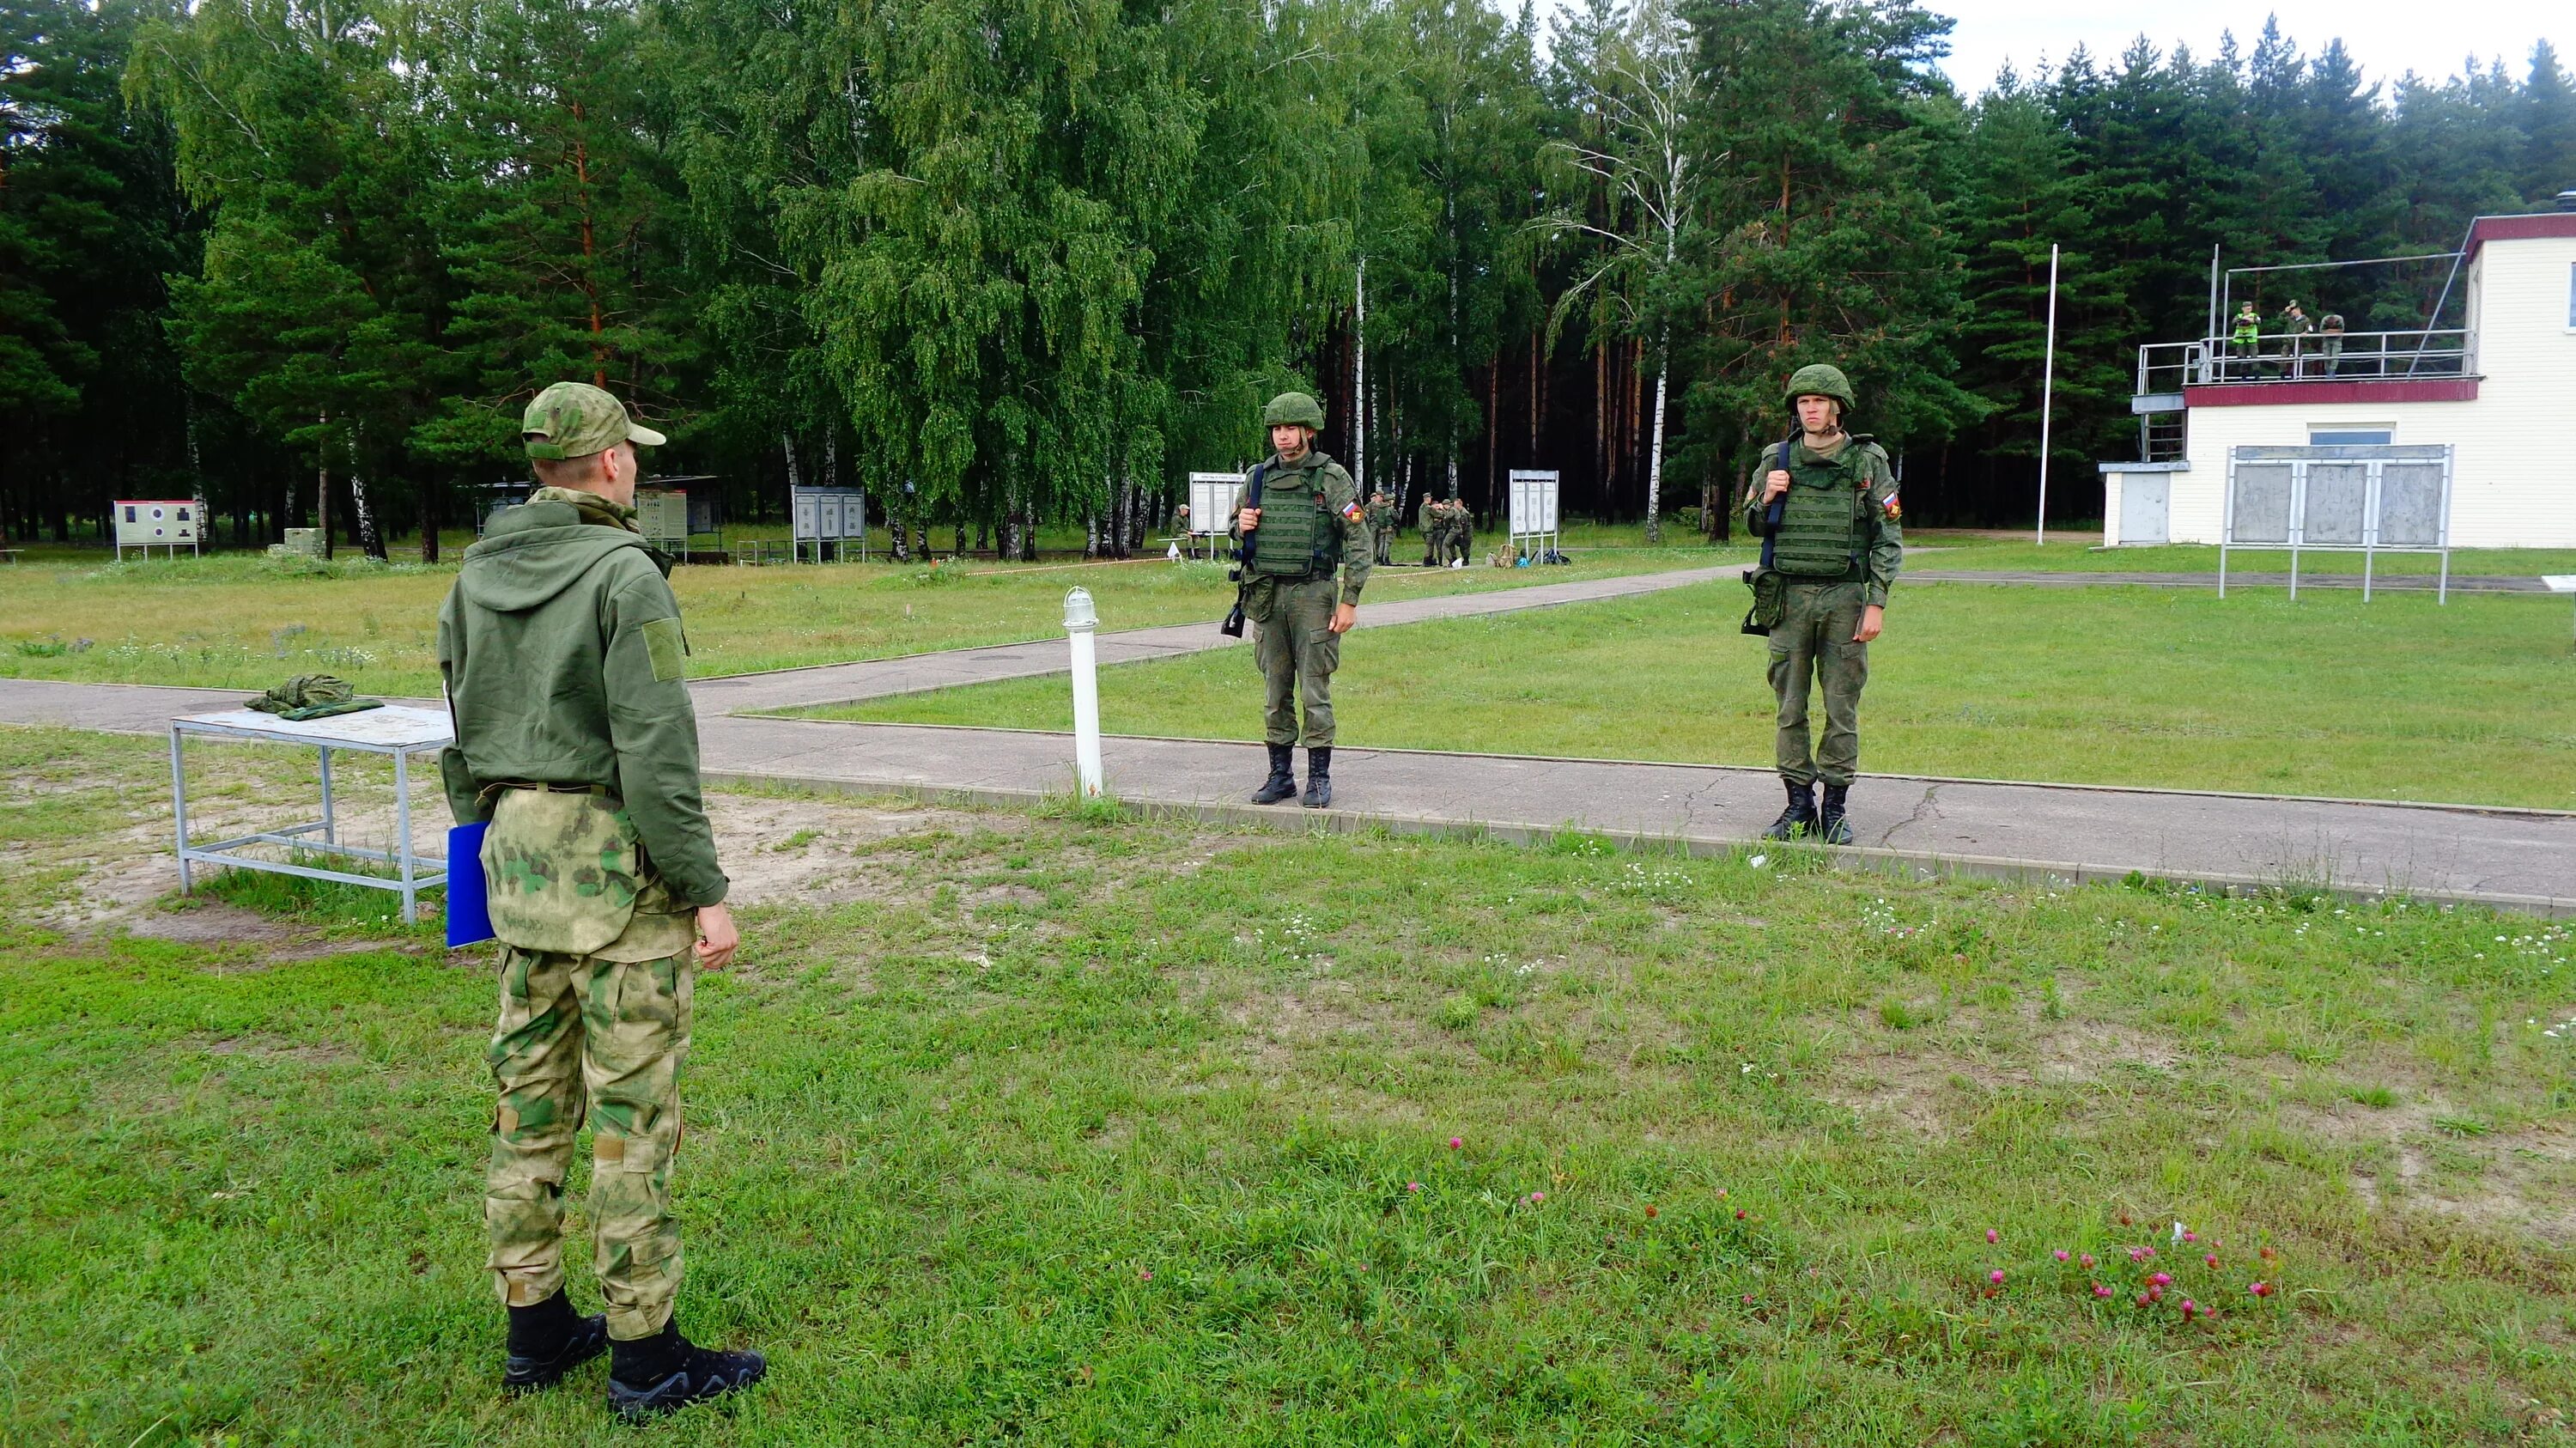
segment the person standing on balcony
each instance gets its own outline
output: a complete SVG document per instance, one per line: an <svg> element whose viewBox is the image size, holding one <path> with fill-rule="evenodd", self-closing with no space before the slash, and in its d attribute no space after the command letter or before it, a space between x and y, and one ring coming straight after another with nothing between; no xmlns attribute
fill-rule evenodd
<svg viewBox="0 0 2576 1448"><path fill-rule="evenodd" d="M2232 358L2241 359L2246 365L2241 370L2247 379L2253 376L2253 360L2257 357L2260 331L2260 318L2254 304L2249 301L2242 305L2234 320L2229 340L2229 351Z"/></svg>
<svg viewBox="0 0 2576 1448"><path fill-rule="evenodd" d="M2320 337L2319 352L2322 375L2330 377L2338 375L2346 325L2342 314L2329 312L2320 320L2319 329Z"/></svg>
<svg viewBox="0 0 2576 1448"><path fill-rule="evenodd" d="M2294 379L2303 375L2305 370L2306 337L2314 333L2315 325L2294 298L2286 303L2278 321L2278 331L2286 338L2284 354L2287 359L2283 374Z"/></svg>

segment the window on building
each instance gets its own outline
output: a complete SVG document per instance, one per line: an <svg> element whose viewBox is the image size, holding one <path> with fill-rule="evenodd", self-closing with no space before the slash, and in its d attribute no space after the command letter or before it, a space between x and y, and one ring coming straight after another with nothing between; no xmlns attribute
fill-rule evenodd
<svg viewBox="0 0 2576 1448"><path fill-rule="evenodd" d="M2386 445L2393 441L2393 428L2388 426L2346 425L2328 427L2311 425L2309 444L2315 446Z"/></svg>

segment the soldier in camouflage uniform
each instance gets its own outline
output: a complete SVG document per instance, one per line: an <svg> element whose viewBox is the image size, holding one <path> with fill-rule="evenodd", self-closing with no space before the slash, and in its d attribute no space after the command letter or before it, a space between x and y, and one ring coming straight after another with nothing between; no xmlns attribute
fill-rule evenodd
<svg viewBox="0 0 2576 1448"><path fill-rule="evenodd" d="M1367 520L1373 540L1373 560L1376 565L1390 565L1397 520L1394 504L1382 490L1373 494L1367 508Z"/></svg>
<svg viewBox="0 0 2576 1448"><path fill-rule="evenodd" d="M1452 499L1451 504L1451 531L1450 542L1451 556L1461 568L1472 564L1472 534L1475 517L1471 507L1462 499Z"/></svg>
<svg viewBox="0 0 2576 1448"><path fill-rule="evenodd" d="M1440 532L1444 525L1445 511L1440 501L1426 492L1421 498L1417 511L1417 527L1423 538L1425 551L1423 561L1425 567L1437 566L1439 562Z"/></svg>
<svg viewBox="0 0 2576 1448"><path fill-rule="evenodd" d="M525 504L502 512L471 550L441 613L436 647L457 731L440 764L451 806L459 822L488 821L481 860L501 964L498 1020L487 1054L498 1088L484 1201L491 1271L510 1320L503 1386L516 1392L549 1385L604 1349L611 1351L610 1403L633 1418L748 1386L766 1369L761 1355L695 1348L672 1319L683 1263L668 1192L682 1133L679 1077L689 1045L695 972L724 967L739 944L701 799L694 714L685 682L686 640L662 557L635 532L636 446L663 443L601 388L562 382L540 392L523 417L525 446L541 483ZM563 1191L584 1121L592 1127L591 1221L605 1316L576 1316L563 1285Z"/></svg>
<svg viewBox="0 0 2576 1448"><path fill-rule="evenodd" d="M1745 508L1746 531L1765 540L1765 562L1785 579L1782 617L1769 632L1769 677L1777 699L1776 759L1789 803L1764 834L1773 840L1814 836L1834 845L1852 842L1846 799L1858 762L1857 710L1867 676L1867 645L1880 634L1889 590L1901 567L1902 539L1897 488L1884 450L1870 438L1845 433L1841 419L1856 407L1852 387L1838 367L1811 364L1791 376L1785 394L1797 414L1799 437L1767 450L1748 485ZM1822 684L1827 720L1821 745L1810 755L1809 704L1812 684ZM1819 778L1825 785L1821 811L1812 792Z"/></svg>
<svg viewBox="0 0 2576 1448"><path fill-rule="evenodd" d="M1356 623L1356 606L1373 564L1364 507L1346 470L1311 446L1324 421L1320 405L1308 394L1291 392L1273 399L1263 412L1275 453L1257 467L1232 519L1234 540L1251 551L1243 566L1245 615L1256 627L1256 659L1265 679L1265 735L1271 771L1250 802L1279 803L1297 792L1292 770L1294 749L1301 735L1298 701L1303 700L1302 736L1308 751L1308 783L1301 802L1308 808L1325 808L1333 797L1329 771L1335 727L1330 691L1342 636Z"/></svg>

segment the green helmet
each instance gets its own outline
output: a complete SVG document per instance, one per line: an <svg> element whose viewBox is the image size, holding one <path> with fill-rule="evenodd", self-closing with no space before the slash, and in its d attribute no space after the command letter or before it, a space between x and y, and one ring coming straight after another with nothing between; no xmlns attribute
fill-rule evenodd
<svg viewBox="0 0 2576 1448"><path fill-rule="evenodd" d="M1326 425L1320 404L1310 395L1302 392L1287 392L1274 397L1263 410L1264 426L1290 424L1306 426L1320 431Z"/></svg>
<svg viewBox="0 0 2576 1448"><path fill-rule="evenodd" d="M1820 395L1830 397L1838 401L1845 412L1856 411L1857 402L1849 380L1839 368L1829 364L1809 364L1798 369L1789 379L1783 397L1793 404L1799 396Z"/></svg>

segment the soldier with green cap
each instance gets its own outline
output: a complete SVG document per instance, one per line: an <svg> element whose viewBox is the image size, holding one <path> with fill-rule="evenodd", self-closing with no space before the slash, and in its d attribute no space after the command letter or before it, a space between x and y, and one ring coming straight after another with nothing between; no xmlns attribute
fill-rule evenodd
<svg viewBox="0 0 2576 1448"><path fill-rule="evenodd" d="M1308 751L1308 780L1302 804L1321 809L1331 801L1330 765L1334 731L1330 686L1342 636L1356 623L1356 607L1373 563L1369 530L1354 482L1339 464L1312 447L1325 419L1315 398L1290 391L1273 398L1263 412L1275 453L1255 468L1234 516L1232 529L1243 563L1245 617L1256 626L1255 655L1265 681L1265 735L1271 771L1251 802L1275 804L1296 793L1292 758L1301 734Z"/></svg>
<svg viewBox="0 0 2576 1448"><path fill-rule="evenodd" d="M1887 454L1874 440L1844 431L1843 420L1856 406L1853 388L1839 368L1820 364L1797 369L1784 392L1797 418L1797 437L1767 449L1748 486L1744 513L1747 531L1764 540L1765 561L1784 581L1780 617L1769 631L1769 678L1778 703L1775 756L1788 796L1787 806L1763 835L1770 839L1819 838L1834 845L1852 842L1846 800L1858 762L1858 707L1867 676L1867 645L1881 633L1885 604L1902 562L1901 510ZM1813 686L1821 684L1827 720L1821 743L1810 753L1809 702ZM1821 809L1813 791L1819 778L1825 786Z"/></svg>
<svg viewBox="0 0 2576 1448"><path fill-rule="evenodd" d="M1382 489L1373 494L1367 507L1367 522L1371 532L1373 562L1377 565L1390 565L1397 520L1395 505Z"/></svg>
<svg viewBox="0 0 2576 1448"><path fill-rule="evenodd" d="M609 1403L637 1418L749 1386L766 1370L759 1353L707 1351L688 1342L672 1317L683 1264L669 1177L681 1140L680 1070L689 1045L695 973L726 966L739 944L701 795L695 715L684 677L688 646L663 557L634 528L638 448L665 442L598 386L558 382L525 409L522 438L539 483L525 504L502 511L468 554L440 615L436 647L456 732L440 763L452 811L461 823L488 821L481 855L492 927L501 944L499 1018L486 1054L498 1087L484 1202L491 1272L509 1317L503 1388L512 1392L547 1387L604 1350L611 1353ZM578 1316L563 1289L562 1200L583 1124L593 1135L588 1217L605 1316Z"/></svg>

